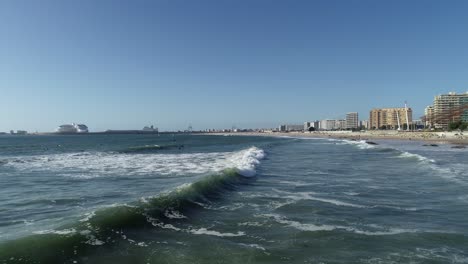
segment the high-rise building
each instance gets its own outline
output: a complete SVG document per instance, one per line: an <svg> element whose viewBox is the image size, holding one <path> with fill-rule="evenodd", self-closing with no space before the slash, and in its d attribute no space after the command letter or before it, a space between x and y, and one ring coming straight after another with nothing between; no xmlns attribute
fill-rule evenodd
<svg viewBox="0 0 468 264"><path fill-rule="evenodd" d="M450 123L460 121L464 122L468 122L468 92L461 94L457 94L451 91L450 93L442 95L435 96L434 101L432 120L435 128L447 129Z"/></svg>
<svg viewBox="0 0 468 264"><path fill-rule="evenodd" d="M357 112L351 112L346 114L346 129L357 129L359 125L358 114Z"/></svg>
<svg viewBox="0 0 468 264"><path fill-rule="evenodd" d="M308 131L311 126L311 122L304 122L304 131Z"/></svg>
<svg viewBox="0 0 468 264"><path fill-rule="evenodd" d="M425 109L425 117L424 122L425 120L425 126L429 127L433 127L434 125L433 120L434 122L434 107L432 106L427 106Z"/></svg>
<svg viewBox="0 0 468 264"><path fill-rule="evenodd" d="M370 116L369 123L370 129L403 129L410 126L412 122L412 108L402 107L404 108L386 108L374 109L370 111Z"/></svg>

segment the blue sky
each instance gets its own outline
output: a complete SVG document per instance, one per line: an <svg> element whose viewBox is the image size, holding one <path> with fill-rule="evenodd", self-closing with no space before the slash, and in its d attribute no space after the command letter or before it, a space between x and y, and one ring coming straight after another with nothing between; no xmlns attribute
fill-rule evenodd
<svg viewBox="0 0 468 264"><path fill-rule="evenodd" d="M451 91L468 92L468 1L384 1L346 0L303 1L241 0L185 1L174 0L136 1L48 1L0 0L0 131L23 129L31 131L51 131L61 123L84 122L94 131L110 129L138 129L153 123L164 130L184 129L191 123L195 129L230 127L274 127L281 123L297 123L317 119L343 117L346 112L359 111L361 119L367 119L370 108L402 106L406 99L414 110L416 118L422 115L424 107L432 103L434 95Z"/></svg>

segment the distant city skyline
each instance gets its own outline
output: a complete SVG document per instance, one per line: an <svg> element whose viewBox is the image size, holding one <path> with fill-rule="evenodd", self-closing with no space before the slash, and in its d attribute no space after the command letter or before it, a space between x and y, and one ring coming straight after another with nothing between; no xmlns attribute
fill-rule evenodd
<svg viewBox="0 0 468 264"><path fill-rule="evenodd" d="M466 33L468 2L464 1L293 1L207 1L97 1L19 1L8 0L0 2L0 112L0 131L21 130L45 132L52 131L60 125L73 122L86 124L92 132L110 129L139 129L153 124L161 130L185 130L191 124L194 130L210 128L272 128L282 124L302 124L306 121L329 119L344 119L347 112L358 112L360 121L368 119L372 108L403 107L406 100L415 120L424 114L425 107L433 104L434 96L450 92L463 93L468 91L468 37Z"/></svg>

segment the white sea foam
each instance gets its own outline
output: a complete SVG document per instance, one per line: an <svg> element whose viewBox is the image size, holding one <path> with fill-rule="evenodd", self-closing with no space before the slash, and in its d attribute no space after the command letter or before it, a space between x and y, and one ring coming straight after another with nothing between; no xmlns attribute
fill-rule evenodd
<svg viewBox="0 0 468 264"><path fill-rule="evenodd" d="M193 229L193 228L188 229L184 229L174 226L175 225L165 223L157 219L150 216L146 216L148 222L152 224L153 226L161 228L175 231L188 233L196 235L208 235L222 237L231 237L244 236L245 234L244 232L240 231L236 233L228 233L230 232L224 233L214 230L210 230L206 228Z"/></svg>
<svg viewBox="0 0 468 264"><path fill-rule="evenodd" d="M153 226L158 227L164 229L168 229L176 231L183 231L182 229L174 226L175 225L169 224L164 223L157 219L149 216L147 216L147 221L153 225Z"/></svg>
<svg viewBox="0 0 468 264"><path fill-rule="evenodd" d="M238 223L239 226L246 226L259 227L264 225L264 223L256 222L245 222L241 223Z"/></svg>
<svg viewBox="0 0 468 264"><path fill-rule="evenodd" d="M468 184L467 179L468 181L467 166L464 164L454 164L446 165L450 167L442 167L435 164L432 164L428 167L431 169L440 177L446 180L460 184L464 185Z"/></svg>
<svg viewBox="0 0 468 264"><path fill-rule="evenodd" d="M93 212L86 213L84 218L83 218L78 221L82 222L86 222L90 220L91 218L95 216L95 211L91 211Z"/></svg>
<svg viewBox="0 0 468 264"><path fill-rule="evenodd" d="M90 179L103 176L127 176L152 174L156 173L160 175L183 175L200 174L218 172L228 168L236 168L239 174L248 177L254 176L256 172L255 168L265 156L264 150L254 147L240 151L232 152L193 153L175 154L131 154L100 152L86 152L44 155L40 155L28 157L13 157L8 159L5 165L13 168L19 171L29 172L34 171L52 172L62 176L71 177L79 179Z"/></svg>
<svg viewBox="0 0 468 264"><path fill-rule="evenodd" d="M289 220L286 218L276 214L264 214L260 216L274 219L277 223L283 224L296 229L303 231L330 231L336 229L336 226L326 225L304 224L301 223L296 221Z"/></svg>
<svg viewBox="0 0 468 264"><path fill-rule="evenodd" d="M278 183L294 186L298 187L305 186L309 186L314 184L307 183L302 181L281 181Z"/></svg>
<svg viewBox="0 0 468 264"><path fill-rule="evenodd" d="M452 247L446 246L436 248L421 248L417 247L414 251L404 252L405 253L397 252L390 252L386 254L380 254L379 257L373 257L365 260L361 258L361 262L373 264L384 263L428 263L432 262L443 263L468 263L468 257L466 257L466 253L463 249L459 249Z"/></svg>
<svg viewBox="0 0 468 264"><path fill-rule="evenodd" d="M427 163L435 163L435 160L431 159L428 158L421 155L408 152L404 151L406 152L403 152L397 157L402 158L407 158L416 159L420 161L420 162Z"/></svg>
<svg viewBox="0 0 468 264"><path fill-rule="evenodd" d="M251 177L256 175L256 165L260 164L260 160L264 159L266 155L263 150L255 147L252 147L246 150L236 153L230 157L229 161L232 162L238 173L246 177Z"/></svg>
<svg viewBox="0 0 468 264"><path fill-rule="evenodd" d="M312 192L296 192L294 193L282 191L275 189L274 190L283 194L283 195L279 197L290 199L295 201L302 200L310 200L333 204L337 206L343 206L361 208L366 208L367 206L351 203L338 200L334 199L318 197L317 198L316 193Z"/></svg>
<svg viewBox="0 0 468 264"><path fill-rule="evenodd" d="M243 245L244 246L253 248L258 249L264 251L265 251L267 250L263 247L257 244L251 244L239 243L239 245Z"/></svg>
<svg viewBox="0 0 468 264"><path fill-rule="evenodd" d="M301 223L297 221L290 220L283 216L276 214L263 214L259 217L264 217L272 219L276 222L301 231L307 231L311 232L324 231L343 230L345 231L363 235L372 236L376 236L393 235L405 233L412 233L423 232L420 230L412 229L390 228L385 228L374 225L369 225L369 227L372 227L372 230L363 230L359 228L350 226L333 225L321 224L320 225L309 223Z"/></svg>
<svg viewBox="0 0 468 264"><path fill-rule="evenodd" d="M64 235L68 235L76 233L76 230L72 228L72 229L54 230L42 230L32 232L35 234L53 234Z"/></svg>
<svg viewBox="0 0 468 264"><path fill-rule="evenodd" d="M240 231L239 231L236 233L232 233L226 232L228 233L223 233L213 230L209 230L205 228L202 228L198 229L190 229L189 232L196 235L208 235L222 237L233 237L244 236L245 234L244 232Z"/></svg>
<svg viewBox="0 0 468 264"><path fill-rule="evenodd" d="M371 145L369 144L364 140L355 141L351 140L341 140L341 142L348 144L353 145L359 148L360 149L371 149L375 148L375 145Z"/></svg>
<svg viewBox="0 0 468 264"><path fill-rule="evenodd" d="M167 211L166 209L164 213L165 217L172 219L183 219L187 218L186 216L179 212L173 209L168 209Z"/></svg>
<svg viewBox="0 0 468 264"><path fill-rule="evenodd" d="M309 200L313 200L322 202L326 203L330 203L339 206L344 206L360 208L366 208L366 206L356 204L352 203L345 202L334 199L321 198L315 197L309 196L311 197L308 197Z"/></svg>
<svg viewBox="0 0 468 264"><path fill-rule="evenodd" d="M344 194L351 196L356 196L360 194L361 193L353 192L344 192Z"/></svg>

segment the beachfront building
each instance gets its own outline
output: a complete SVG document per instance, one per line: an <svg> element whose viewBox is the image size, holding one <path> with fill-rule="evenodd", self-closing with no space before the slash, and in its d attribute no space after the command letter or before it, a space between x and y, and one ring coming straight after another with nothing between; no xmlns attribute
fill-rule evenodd
<svg viewBox="0 0 468 264"><path fill-rule="evenodd" d="M299 125L289 124L290 125L286 125L286 131L290 132L293 131L303 131L303 125Z"/></svg>
<svg viewBox="0 0 468 264"><path fill-rule="evenodd" d="M304 128L303 126L304 131L308 131L311 126L311 122L304 122Z"/></svg>
<svg viewBox="0 0 468 264"><path fill-rule="evenodd" d="M424 118L425 126L431 128L434 126L433 119L434 121L434 107L432 106L427 106L425 109L425 114Z"/></svg>
<svg viewBox="0 0 468 264"><path fill-rule="evenodd" d="M321 120L320 123L320 130L333 130L333 129L335 125L335 120L327 119L323 120Z"/></svg>
<svg viewBox="0 0 468 264"><path fill-rule="evenodd" d="M291 124L287 124L285 125L281 125L278 127L278 131L281 132L285 132L300 131L304 131L304 125L297 125Z"/></svg>
<svg viewBox="0 0 468 264"><path fill-rule="evenodd" d="M334 129L337 130L345 130L347 127L347 121L345 120L335 120L335 125Z"/></svg>
<svg viewBox="0 0 468 264"><path fill-rule="evenodd" d="M412 124L413 123L412 129L423 129L425 126L425 122L422 120L413 120Z"/></svg>
<svg viewBox="0 0 468 264"><path fill-rule="evenodd" d="M358 113L356 112L351 112L346 114L346 129L357 129L359 126Z"/></svg>
<svg viewBox="0 0 468 264"><path fill-rule="evenodd" d="M367 120L361 120L363 121L359 121L359 127L362 129L369 129L369 121Z"/></svg>
<svg viewBox="0 0 468 264"><path fill-rule="evenodd" d="M409 128L412 122L412 108L402 107L404 108L384 108L372 109L370 112L370 116L369 121L370 129L401 129Z"/></svg>
<svg viewBox="0 0 468 264"><path fill-rule="evenodd" d="M314 128L316 131L320 130L320 121L318 120L314 121L313 120L312 124Z"/></svg>
<svg viewBox="0 0 468 264"><path fill-rule="evenodd" d="M320 130L342 130L346 129L346 120L340 120L328 119L324 119L326 120L321 120L319 124Z"/></svg>
<svg viewBox="0 0 468 264"><path fill-rule="evenodd" d="M450 92L450 93L442 95L435 96L434 100L432 120L433 124L435 128L448 129L450 123L461 121L464 122L468 122L468 92L461 94Z"/></svg>

